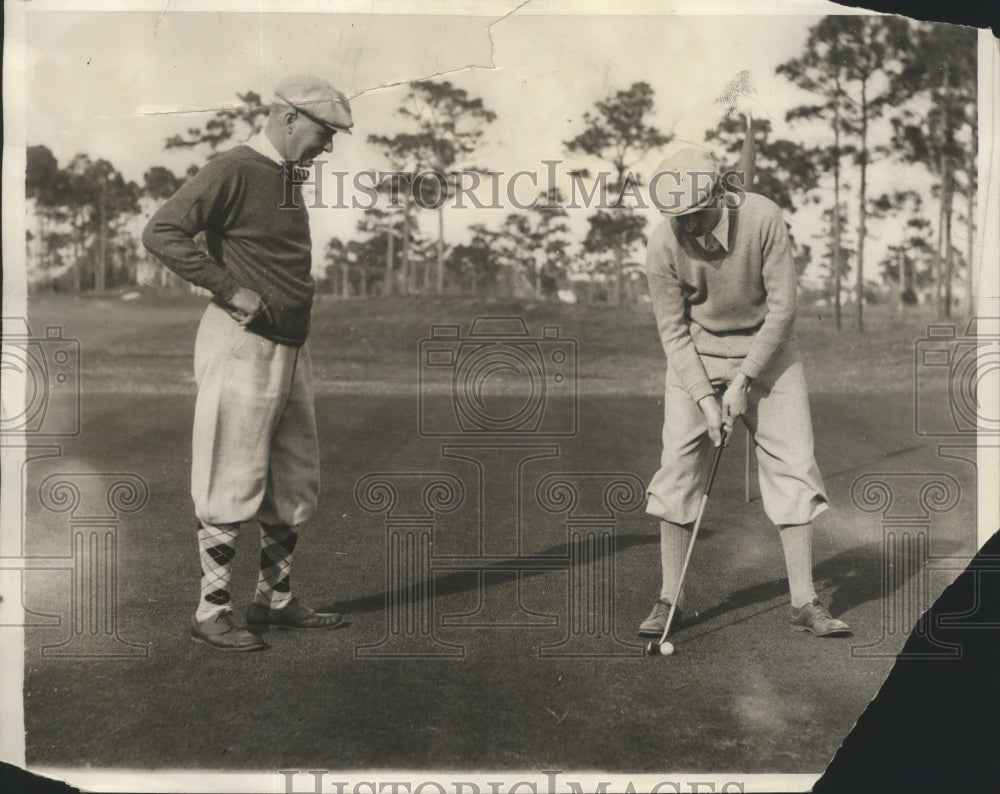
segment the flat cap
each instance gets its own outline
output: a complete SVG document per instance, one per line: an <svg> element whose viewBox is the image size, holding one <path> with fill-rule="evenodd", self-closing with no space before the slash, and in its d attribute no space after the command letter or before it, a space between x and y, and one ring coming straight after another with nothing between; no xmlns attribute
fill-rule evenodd
<svg viewBox="0 0 1000 794"><path fill-rule="evenodd" d="M353 125L349 101L343 93L321 78L309 75L294 75L283 80L275 90L275 99L298 110L316 122L336 131L350 133Z"/></svg>
<svg viewBox="0 0 1000 794"><path fill-rule="evenodd" d="M702 149L690 147L679 150L659 164L650 179L650 198L662 214L669 217L678 217L704 209L712 200L713 192L719 177L717 164L710 153Z"/></svg>

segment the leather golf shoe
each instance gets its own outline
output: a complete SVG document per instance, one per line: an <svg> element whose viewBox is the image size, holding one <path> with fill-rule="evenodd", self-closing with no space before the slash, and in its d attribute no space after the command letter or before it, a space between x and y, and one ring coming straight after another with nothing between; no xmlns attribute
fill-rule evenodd
<svg viewBox="0 0 1000 794"><path fill-rule="evenodd" d="M800 608L791 607L790 625L795 631L808 631L819 637L846 635L852 631L846 622L832 617L829 611L819 600L816 599Z"/></svg>
<svg viewBox="0 0 1000 794"><path fill-rule="evenodd" d="M222 651L249 651L262 650L269 647L259 636L243 627L237 625L234 614L231 610L225 610L203 621L198 620L196 616L191 617L191 637L194 641L203 643Z"/></svg>
<svg viewBox="0 0 1000 794"><path fill-rule="evenodd" d="M344 625L344 617L338 613L318 612L301 604L296 598L292 598L285 607L278 609L271 609L264 605L253 603L248 607L246 618L247 626L257 628L320 629L340 627Z"/></svg>
<svg viewBox="0 0 1000 794"><path fill-rule="evenodd" d="M640 625L638 632L639 636L660 637L664 630L671 606L670 602L665 599L660 599L653 603L650 614ZM679 607L675 611L674 617L671 627L671 631L681 623L681 611Z"/></svg>

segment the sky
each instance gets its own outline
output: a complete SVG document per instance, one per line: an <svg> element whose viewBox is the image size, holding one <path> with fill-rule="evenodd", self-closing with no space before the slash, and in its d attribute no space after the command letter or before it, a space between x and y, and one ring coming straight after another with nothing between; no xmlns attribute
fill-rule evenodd
<svg viewBox="0 0 1000 794"><path fill-rule="evenodd" d="M773 77L774 66L798 52L814 17L543 16L515 14L501 20L487 16L379 14L52 12L41 11L27 15L28 101L32 122L29 136L50 146L61 159L82 150L109 157L131 178L139 177L151 162L168 160L161 146L166 136L207 119L215 109L236 101L235 92L253 89L267 98L274 84L287 74L307 72L323 75L352 98L357 137L340 142L346 164L371 162L363 137L402 126L392 113L406 94L406 81L423 78L449 79L482 99L499 117L490 130L484 155L522 167L528 162L563 155L562 140L581 130L581 116L598 98L643 79L656 90L657 111L649 121L698 141L717 115L713 99L737 71L749 68L756 76L762 104L781 115L796 93L785 81Z"/></svg>
<svg viewBox="0 0 1000 794"><path fill-rule="evenodd" d="M674 135L674 141L634 166L645 175L678 145L704 145L704 134L722 115L714 100L737 71L750 70L757 88L757 115L771 119L776 138L790 134L784 113L811 98L774 73L777 65L800 54L809 28L837 6L801 0L759 3L755 15L724 13L744 6L732 3L615 3L615 14L602 13L610 4L575 2L568 14L569 3L539 0L518 6L516 2L340 3L343 12L278 12L276 3L212 3L128 4L149 11L75 10L80 4L35 1L24 18L23 72L11 75L24 81L25 143L48 145L63 166L79 151L107 159L137 183L152 165L164 165L178 173L204 161L205 151L165 151L166 138L205 123L217 109L239 102L235 93L253 90L268 99L275 84L289 74L308 72L326 77L350 97L356 125L352 136L338 136L326 169L354 172L388 165L366 136L402 132L407 124L396 112L412 79L447 79L481 99L498 117L487 129L475 161L494 170L546 172L542 160L562 159L561 187L568 187L567 169L599 165L568 153L563 143L584 130L583 115L598 101L642 79L655 90L655 110L647 121ZM319 251L332 234L350 240L361 211L329 208L311 211L315 250ZM499 224L511 208L500 211L447 210L445 222L448 241L462 239L469 223ZM799 127L791 134L798 139L819 140L826 130ZM570 227L582 234L589 211L571 212ZM808 212L795 219L807 231L819 221ZM433 214L423 212L425 232L435 234ZM336 193L330 176L326 178L324 196ZM873 191L880 187L879 168L873 169ZM280 7L313 8L316 3L292 3ZM233 10L264 7L268 12ZM660 220L650 209L650 225Z"/></svg>

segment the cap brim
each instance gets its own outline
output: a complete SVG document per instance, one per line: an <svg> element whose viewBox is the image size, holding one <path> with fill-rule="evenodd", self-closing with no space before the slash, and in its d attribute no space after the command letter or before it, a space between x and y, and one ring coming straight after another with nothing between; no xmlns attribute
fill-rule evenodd
<svg viewBox="0 0 1000 794"><path fill-rule="evenodd" d="M352 134L351 128L339 126L333 124L317 116L308 109L288 100L276 92L275 96L285 104L301 113L314 122L336 133L341 133Z"/></svg>
<svg viewBox="0 0 1000 794"><path fill-rule="evenodd" d="M341 133L352 134L351 127L346 127L338 126L316 116L307 110L303 108L293 105L298 110L314 122L336 133Z"/></svg>
<svg viewBox="0 0 1000 794"><path fill-rule="evenodd" d="M711 192L701 203L685 209L673 211L661 208L660 210L661 214L670 217L680 217L700 211L706 208L713 201L713 194Z"/></svg>

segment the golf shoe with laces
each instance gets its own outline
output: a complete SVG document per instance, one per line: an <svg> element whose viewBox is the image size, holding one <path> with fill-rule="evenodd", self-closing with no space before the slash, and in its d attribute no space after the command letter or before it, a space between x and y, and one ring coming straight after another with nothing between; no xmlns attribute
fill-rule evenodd
<svg viewBox="0 0 1000 794"><path fill-rule="evenodd" d="M191 617L191 637L194 641L203 643L222 651L251 651L265 649L269 647L259 636L243 627L237 625L234 614L231 610L224 610L202 621L198 620L196 616Z"/></svg>
<svg viewBox="0 0 1000 794"><path fill-rule="evenodd" d="M846 622L832 617L828 609L817 598L799 608L791 607L790 625L795 631L808 631L819 637L844 635L850 633L851 629Z"/></svg>
<svg viewBox="0 0 1000 794"><path fill-rule="evenodd" d="M660 637L664 630L672 603L665 599L658 599L652 606L650 614L640 625L638 632L639 636ZM671 627L671 631L680 624L681 616L681 611L679 607L675 611L674 618Z"/></svg>
<svg viewBox="0 0 1000 794"><path fill-rule="evenodd" d="M249 626L262 630L269 628L294 629L335 629L346 625L343 616L337 613L317 611L303 605L293 596L285 606L279 609L270 609L265 605L253 603L248 607L246 621Z"/></svg>

